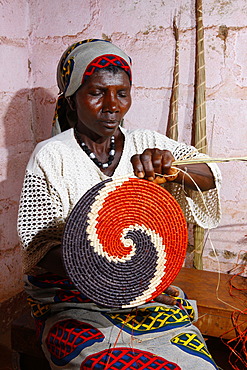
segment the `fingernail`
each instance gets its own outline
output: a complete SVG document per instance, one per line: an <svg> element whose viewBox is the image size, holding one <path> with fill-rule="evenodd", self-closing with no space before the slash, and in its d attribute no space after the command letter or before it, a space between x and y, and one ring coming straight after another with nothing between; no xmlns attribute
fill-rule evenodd
<svg viewBox="0 0 247 370"><path fill-rule="evenodd" d="M138 172L137 175L137 177L142 178L144 178L144 173L142 172Z"/></svg>

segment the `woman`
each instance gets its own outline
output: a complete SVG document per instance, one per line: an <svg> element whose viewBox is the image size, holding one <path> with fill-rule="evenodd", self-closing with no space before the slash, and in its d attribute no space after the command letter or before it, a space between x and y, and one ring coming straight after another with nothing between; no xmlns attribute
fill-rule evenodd
<svg viewBox="0 0 247 370"><path fill-rule="evenodd" d="M134 173L137 177L152 181L163 182L170 180L167 187L180 204L188 221L207 228L216 227L220 217L218 194L220 175L216 166L204 164L177 166L186 172L173 172L171 168L174 159L196 157L200 155L194 148L171 140L160 134L147 130L129 131L121 127L121 122L131 105L131 60L124 52L109 42L101 40L88 40L74 44L64 52L58 66L58 85L61 91L56 113L56 124L63 132L44 142L38 144L28 163L20 204L18 228L23 248L23 259L25 274L25 285L43 349L52 369L193 369L213 369L217 368L206 348L201 334L190 322L197 318L195 305L186 299L180 290L170 287L165 294L157 297L155 301L137 308L134 314L128 309L119 311L101 308L77 291L67 276L63 265L61 251L61 237L65 222L72 209L84 193L93 186L110 177L116 177ZM197 190L197 186L203 191L206 206ZM168 176L157 181L156 173Z"/></svg>

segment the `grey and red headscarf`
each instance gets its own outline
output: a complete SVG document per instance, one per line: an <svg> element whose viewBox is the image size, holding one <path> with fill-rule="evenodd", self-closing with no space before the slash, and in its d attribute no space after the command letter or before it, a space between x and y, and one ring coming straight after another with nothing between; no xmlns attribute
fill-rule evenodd
<svg viewBox="0 0 247 370"><path fill-rule="evenodd" d="M91 75L98 70L113 65L121 68L128 74L131 83L131 59L119 48L108 41L97 39L89 39L72 44L63 54L59 62L57 69L57 81L60 93L57 103L53 124L53 134L64 131L72 127L75 119L73 116L75 114L70 109L66 98L72 96L86 80Z"/></svg>

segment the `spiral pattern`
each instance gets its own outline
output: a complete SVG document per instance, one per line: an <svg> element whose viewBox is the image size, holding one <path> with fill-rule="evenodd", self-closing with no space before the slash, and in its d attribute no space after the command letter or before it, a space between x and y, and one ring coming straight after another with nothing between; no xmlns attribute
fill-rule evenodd
<svg viewBox="0 0 247 370"><path fill-rule="evenodd" d="M104 181L91 188L77 203L67 221L63 238L63 253L65 266L68 274L78 290L97 303L109 307L125 308L140 305L154 298L165 290L174 279L182 266L187 246L187 233L186 222L180 207L174 198L164 189L158 185L142 180L124 177Z"/></svg>

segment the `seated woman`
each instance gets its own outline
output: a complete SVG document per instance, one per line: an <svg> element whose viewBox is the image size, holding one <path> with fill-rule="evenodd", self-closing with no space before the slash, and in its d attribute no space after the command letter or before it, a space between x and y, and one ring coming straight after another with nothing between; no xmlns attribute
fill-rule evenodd
<svg viewBox="0 0 247 370"><path fill-rule="evenodd" d="M27 167L20 203L18 229L23 249L23 259L25 274L25 286L43 350L53 369L217 369L216 365L208 352L201 333L192 323L197 315L195 303L186 299L182 291L173 286L153 301L133 309L114 310L97 305L78 291L67 276L62 259L61 237L66 220L74 206L87 190L105 179L132 174L147 181L157 181L155 174L175 175L161 180L167 188L180 204L188 222L209 228L217 226L220 216L218 193L220 182L220 174L216 165L197 164L177 166L186 172L173 173L171 169L173 160L201 156L195 148L174 141L159 133L147 130L128 130L121 127L121 123L131 104L131 85L132 79L130 58L121 50L109 42L95 39L76 43L67 49L59 62L57 76L61 94L58 101L56 113L56 125L61 127L61 133L37 145ZM205 204L197 190L196 183L203 193Z"/></svg>

